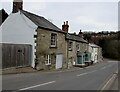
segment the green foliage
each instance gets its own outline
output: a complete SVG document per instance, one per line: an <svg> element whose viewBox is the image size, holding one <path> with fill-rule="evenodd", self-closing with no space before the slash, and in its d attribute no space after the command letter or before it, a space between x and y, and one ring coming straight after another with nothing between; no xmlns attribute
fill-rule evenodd
<svg viewBox="0 0 120 92"><path fill-rule="evenodd" d="M119 48L120 46L120 42L117 40L104 40L100 41L100 42L103 52L103 56L108 58L119 59L120 59L120 52Z"/></svg>
<svg viewBox="0 0 120 92"><path fill-rule="evenodd" d="M84 39L89 40L87 41L91 40L91 35L89 34L84 34Z"/></svg>

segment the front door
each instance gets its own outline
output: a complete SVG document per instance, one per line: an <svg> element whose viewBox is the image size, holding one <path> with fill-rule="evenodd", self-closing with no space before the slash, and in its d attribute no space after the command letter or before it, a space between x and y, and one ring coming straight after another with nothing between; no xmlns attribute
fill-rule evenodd
<svg viewBox="0 0 120 92"><path fill-rule="evenodd" d="M56 57L56 69L62 68L62 64L63 56L62 54L57 54Z"/></svg>

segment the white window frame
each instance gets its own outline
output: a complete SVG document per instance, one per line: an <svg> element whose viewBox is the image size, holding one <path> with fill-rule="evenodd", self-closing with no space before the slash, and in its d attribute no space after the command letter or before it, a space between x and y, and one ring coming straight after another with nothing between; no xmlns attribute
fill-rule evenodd
<svg viewBox="0 0 120 92"><path fill-rule="evenodd" d="M53 33L51 35L51 47L56 47L57 45L57 34Z"/></svg>
<svg viewBox="0 0 120 92"><path fill-rule="evenodd" d="M69 42L68 45L68 50L71 51L73 46L73 42Z"/></svg>
<svg viewBox="0 0 120 92"><path fill-rule="evenodd" d="M51 65L51 55L49 54L50 55L46 55L46 58L45 65Z"/></svg>
<svg viewBox="0 0 120 92"><path fill-rule="evenodd" d="M76 45L77 51L80 51L80 44L78 44Z"/></svg>

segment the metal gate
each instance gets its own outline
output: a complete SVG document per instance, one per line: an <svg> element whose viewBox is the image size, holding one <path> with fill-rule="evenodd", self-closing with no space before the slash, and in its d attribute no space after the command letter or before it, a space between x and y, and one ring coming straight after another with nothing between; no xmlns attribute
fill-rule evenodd
<svg viewBox="0 0 120 92"><path fill-rule="evenodd" d="M62 68L62 64L63 56L62 54L57 54L56 57L56 69Z"/></svg>
<svg viewBox="0 0 120 92"><path fill-rule="evenodd" d="M31 56L32 46L31 45L21 44L2 44L2 69L14 67L21 67L30 66L31 62Z"/></svg>

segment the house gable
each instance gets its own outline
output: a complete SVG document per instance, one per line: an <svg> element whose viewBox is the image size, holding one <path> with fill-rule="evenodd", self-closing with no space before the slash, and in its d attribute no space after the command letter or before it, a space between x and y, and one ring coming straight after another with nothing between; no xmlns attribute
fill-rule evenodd
<svg viewBox="0 0 120 92"><path fill-rule="evenodd" d="M18 13L10 14L6 21L1 25L2 37L2 43L9 43L22 44L26 44L35 43L30 41L34 40L33 39L34 33L35 35L35 30L37 29L37 25L36 25L26 17L22 14L19 12Z"/></svg>

